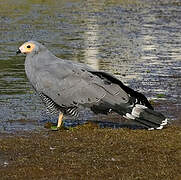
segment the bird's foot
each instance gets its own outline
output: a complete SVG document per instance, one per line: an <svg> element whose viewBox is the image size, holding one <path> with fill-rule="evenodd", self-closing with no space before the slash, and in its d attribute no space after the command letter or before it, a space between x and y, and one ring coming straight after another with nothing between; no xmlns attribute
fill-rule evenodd
<svg viewBox="0 0 181 180"><path fill-rule="evenodd" d="M51 126L51 130L53 131L64 130L68 130L68 128L64 126L56 127L58 126Z"/></svg>
<svg viewBox="0 0 181 180"><path fill-rule="evenodd" d="M51 129L51 130L55 131L62 130L68 130L70 129L65 126L64 127L64 123L62 121L61 126L56 125L58 126L53 126L52 124Z"/></svg>
<svg viewBox="0 0 181 180"><path fill-rule="evenodd" d="M49 122L45 124L44 127L48 129L51 129L53 131L63 130L67 130L70 128L65 127L63 122L61 125L61 126L58 127L58 126L52 123Z"/></svg>

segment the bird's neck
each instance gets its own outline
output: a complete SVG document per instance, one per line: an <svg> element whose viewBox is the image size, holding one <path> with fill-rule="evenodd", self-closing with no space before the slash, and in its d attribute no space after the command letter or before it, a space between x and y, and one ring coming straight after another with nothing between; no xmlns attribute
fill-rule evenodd
<svg viewBox="0 0 181 180"><path fill-rule="evenodd" d="M25 71L29 80L31 81L35 75L36 73L37 72L43 69L44 69L44 67L52 63L56 60L56 56L55 56L47 50L45 51L43 51L39 53L29 54L26 56L25 63Z"/></svg>

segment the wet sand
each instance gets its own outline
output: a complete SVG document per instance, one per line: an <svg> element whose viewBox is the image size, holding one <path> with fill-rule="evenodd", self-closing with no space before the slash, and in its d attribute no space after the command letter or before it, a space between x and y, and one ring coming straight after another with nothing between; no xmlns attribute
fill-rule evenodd
<svg viewBox="0 0 181 180"><path fill-rule="evenodd" d="M15 180L26 179L109 179L123 179L127 180L132 179L181 179L181 127L172 125L162 130L151 131L143 130L118 129L104 128L100 128L95 124L90 123L67 130L63 129L58 131L53 131L45 129L40 131L24 132L13 134L0 134L0 176L2 180L9 179Z"/></svg>

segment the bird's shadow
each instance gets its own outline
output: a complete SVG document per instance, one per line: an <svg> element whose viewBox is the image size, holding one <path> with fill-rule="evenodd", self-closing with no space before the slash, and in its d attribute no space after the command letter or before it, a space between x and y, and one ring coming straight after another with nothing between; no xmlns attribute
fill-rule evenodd
<svg viewBox="0 0 181 180"><path fill-rule="evenodd" d="M122 128L126 128L134 130L139 129L146 129L146 128L138 124L135 123L137 122L133 122L129 120L125 120L124 118L119 119L118 118L116 123L115 120L108 119L111 121L109 121L104 119L96 120L94 118L87 120L88 119L80 120L81 119L76 120L71 118L66 118L63 122L63 126L67 128L72 128L90 123L96 124L98 128L110 128L115 129ZM41 121L40 123L45 125L47 123L51 123L52 126L56 126L57 124L57 117L52 118L51 116L51 118L47 118Z"/></svg>

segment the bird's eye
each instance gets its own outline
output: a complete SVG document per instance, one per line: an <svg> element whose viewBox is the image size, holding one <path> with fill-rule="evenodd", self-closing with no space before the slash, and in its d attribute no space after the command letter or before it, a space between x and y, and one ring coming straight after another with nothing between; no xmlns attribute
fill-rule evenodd
<svg viewBox="0 0 181 180"><path fill-rule="evenodd" d="M31 48L31 46L29 45L27 45L27 48Z"/></svg>

